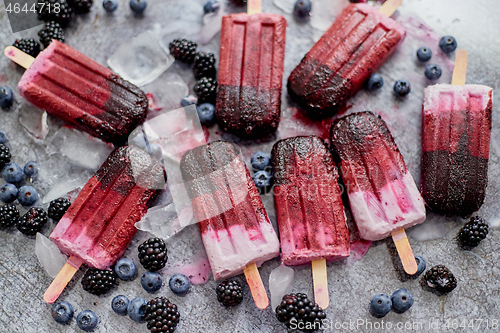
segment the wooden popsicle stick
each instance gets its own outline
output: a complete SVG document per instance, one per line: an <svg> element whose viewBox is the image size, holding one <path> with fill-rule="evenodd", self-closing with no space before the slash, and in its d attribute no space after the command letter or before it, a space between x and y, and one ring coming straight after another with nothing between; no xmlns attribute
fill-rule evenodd
<svg viewBox="0 0 500 333"><path fill-rule="evenodd" d="M390 18L401 4L403 0L388 0L380 7L379 12L384 15Z"/></svg>
<svg viewBox="0 0 500 333"><path fill-rule="evenodd" d="M314 289L314 293L315 301L319 306L320 308L325 309L328 307L329 303L328 283L327 276L327 272L326 259L322 258L324 259L319 259L312 261L312 269Z"/></svg>
<svg viewBox="0 0 500 333"><path fill-rule="evenodd" d="M262 11L262 0L248 0L247 3L247 14L251 15L254 14L261 13Z"/></svg>
<svg viewBox="0 0 500 333"><path fill-rule="evenodd" d="M392 237L404 268L405 272L410 275L414 275L417 271L418 267L406 234L404 228L400 229L392 232Z"/></svg>
<svg viewBox="0 0 500 333"><path fill-rule="evenodd" d="M36 59L31 56L18 49L13 46L7 46L4 51L5 56L7 57L21 66L25 68L29 68L34 61Z"/></svg>
<svg viewBox="0 0 500 333"><path fill-rule="evenodd" d="M244 270L244 273L248 284L251 291L252 296L256 305L259 309L263 309L267 308L269 304L269 300L266 292L256 264L252 263L247 266Z"/></svg>
<svg viewBox="0 0 500 333"><path fill-rule="evenodd" d="M47 290L44 295L44 301L49 304L54 303L65 288L76 272L77 272L83 261L77 257L71 256L53 281Z"/></svg>
<svg viewBox="0 0 500 333"><path fill-rule="evenodd" d="M455 61L452 79L451 84L454 85L465 85L466 74L467 68L468 54L466 50L460 49L456 53L455 57Z"/></svg>

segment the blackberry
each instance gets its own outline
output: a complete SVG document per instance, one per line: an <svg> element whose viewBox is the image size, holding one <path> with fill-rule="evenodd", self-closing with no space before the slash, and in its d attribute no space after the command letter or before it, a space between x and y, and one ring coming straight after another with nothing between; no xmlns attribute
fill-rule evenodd
<svg viewBox="0 0 500 333"><path fill-rule="evenodd" d="M309 300L306 294L300 293L295 294L290 294L284 295L281 303L276 307L276 315L279 321L286 323L287 327L291 329L291 326L298 327L303 327L302 331L309 332L317 331L321 326L321 321L326 318L326 316L322 309L315 303Z"/></svg>
<svg viewBox="0 0 500 333"><path fill-rule="evenodd" d="M216 100L217 90L217 83L215 79L207 77L203 77L198 81L194 87L194 92L198 95L198 104L206 103L210 103L214 105Z"/></svg>
<svg viewBox="0 0 500 333"><path fill-rule="evenodd" d="M94 268L89 268L82 279L81 283L84 290L92 294L96 295L100 295L104 294L113 288L118 282L116 273L112 270L102 270Z"/></svg>
<svg viewBox="0 0 500 333"><path fill-rule="evenodd" d="M11 156L10 149L6 146L2 144L0 144L0 170L4 168L3 167L11 161Z"/></svg>
<svg viewBox="0 0 500 333"><path fill-rule="evenodd" d="M458 235L458 239L461 246L465 249L469 249L478 246L481 241L487 237L488 231L488 225L483 218L475 216L470 219L470 221L463 226Z"/></svg>
<svg viewBox="0 0 500 333"><path fill-rule="evenodd" d="M448 268L443 265L436 265L426 272L423 276L421 282L422 286L426 289L434 292L440 295L448 293L455 289L457 285L457 280Z"/></svg>
<svg viewBox="0 0 500 333"><path fill-rule="evenodd" d="M232 3L237 6L242 6L246 4L247 2L247 0L231 0Z"/></svg>
<svg viewBox="0 0 500 333"><path fill-rule="evenodd" d="M24 234L30 236L36 235L36 233L42 230L47 221L47 215L45 211L41 208L37 207L32 207L28 212L19 219L17 226L18 230Z"/></svg>
<svg viewBox="0 0 500 333"><path fill-rule="evenodd" d="M203 77L208 77L215 78L216 76L215 61L215 57L213 53L198 52L194 59L194 65L193 72L196 79L200 79Z"/></svg>
<svg viewBox="0 0 500 333"><path fill-rule="evenodd" d="M67 0L69 5L71 6L76 13L88 13L90 10L93 4L93 0Z"/></svg>
<svg viewBox="0 0 500 333"><path fill-rule="evenodd" d="M65 42L64 33L63 29L62 28L59 23L52 21L48 22L47 22L44 28L38 32L39 37L41 42L44 46L44 47L48 47L49 45L52 41L54 39L64 43Z"/></svg>
<svg viewBox="0 0 500 333"><path fill-rule="evenodd" d="M54 21L60 24L64 28L69 24L73 17L73 10L66 0L41 0L37 2L36 9L38 13L38 19L47 22Z"/></svg>
<svg viewBox="0 0 500 333"><path fill-rule="evenodd" d="M164 332L171 333L175 331L176 327L179 322L180 318L180 314L177 310L177 306L169 301L166 297L156 297L148 302L146 306L145 313L145 320L147 323L147 328L153 333L160 332Z"/></svg>
<svg viewBox="0 0 500 333"><path fill-rule="evenodd" d="M193 63L195 56L196 52L197 44L191 41L184 39L176 39L169 44L169 50L173 57L181 61L189 64Z"/></svg>
<svg viewBox="0 0 500 333"><path fill-rule="evenodd" d="M50 202L50 204L48 210L48 216L55 221L59 222L59 221L66 212L70 206L71 204L68 199L64 198L59 198Z"/></svg>
<svg viewBox="0 0 500 333"><path fill-rule="evenodd" d="M32 56L32 57L36 57L40 52L40 45L35 39L31 38L27 39L18 39L14 42L13 46L26 53Z"/></svg>
<svg viewBox="0 0 500 333"><path fill-rule="evenodd" d="M165 244L163 240L159 238L151 238L142 243L138 248L139 254L138 254L140 261L144 268L152 272L157 271L165 267L168 258L167 253L167 249Z"/></svg>
<svg viewBox="0 0 500 333"><path fill-rule="evenodd" d="M10 227L16 224L19 218L19 212L15 205L11 204L6 204L8 205L1 206L0 209L0 229L5 229Z"/></svg>
<svg viewBox="0 0 500 333"><path fill-rule="evenodd" d="M243 291L241 285L238 281L234 280L227 280L222 282L217 286L216 291L218 301L225 306L233 306L237 305L241 303L243 299Z"/></svg>

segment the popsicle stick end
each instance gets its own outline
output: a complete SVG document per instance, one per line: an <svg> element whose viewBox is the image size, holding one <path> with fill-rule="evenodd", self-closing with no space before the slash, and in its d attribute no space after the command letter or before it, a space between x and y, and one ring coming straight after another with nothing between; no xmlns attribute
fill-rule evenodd
<svg viewBox="0 0 500 333"><path fill-rule="evenodd" d="M260 309L266 309L269 305L269 300L266 292L256 264L252 263L247 266L244 271L245 276L248 284L251 291L252 296L256 305Z"/></svg>
<svg viewBox="0 0 500 333"><path fill-rule="evenodd" d="M25 68L29 68L34 61L36 59L31 56L18 49L13 46L7 46L4 50L4 55L21 66Z"/></svg>
<svg viewBox="0 0 500 333"><path fill-rule="evenodd" d="M82 264L81 260L75 257L70 257L51 284L47 290L44 295L44 301L50 304L54 303L65 288L68 283L72 278Z"/></svg>
<svg viewBox="0 0 500 333"><path fill-rule="evenodd" d="M251 15L253 14L257 14L262 12L262 0L248 0L247 3L247 14Z"/></svg>
<svg viewBox="0 0 500 333"><path fill-rule="evenodd" d="M391 17L401 4L403 0L388 0L380 7L379 12L384 15L388 17Z"/></svg>
<svg viewBox="0 0 500 333"><path fill-rule="evenodd" d="M455 58L455 62L451 84L454 85L465 85L466 73L467 69L468 55L467 51L462 49L459 49L456 53Z"/></svg>
<svg viewBox="0 0 500 333"><path fill-rule="evenodd" d="M392 237L394 242L400 258L404 269L406 273L410 275L414 275L418 270L418 266L415 259L404 228L402 228L393 232L392 233Z"/></svg>
<svg viewBox="0 0 500 333"><path fill-rule="evenodd" d="M328 281L327 276L327 272L326 259L319 259L312 261L312 268L314 289L314 293L315 301L321 309L325 309L328 307L329 303Z"/></svg>

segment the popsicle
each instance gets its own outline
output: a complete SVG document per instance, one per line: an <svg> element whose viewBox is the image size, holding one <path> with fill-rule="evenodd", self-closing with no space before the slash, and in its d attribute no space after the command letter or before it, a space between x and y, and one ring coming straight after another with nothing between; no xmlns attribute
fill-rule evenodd
<svg viewBox="0 0 500 333"><path fill-rule="evenodd" d="M255 8L255 1L248 1L248 13L240 13L223 16L222 23L217 97L216 104L216 117L219 127L224 131L246 139L252 139L265 137L275 132L279 124L280 118L282 80L284 67L285 37L287 24L285 18L276 14L258 13L250 15L255 12L260 12L259 7Z"/></svg>
<svg viewBox="0 0 500 333"><path fill-rule="evenodd" d="M54 302L82 263L98 269L108 269L115 261L121 257L136 233L135 223L139 221L163 189L166 181L166 175L165 171L158 161L145 152L132 146L124 146L114 150L92 178L86 184L68 210L58 223L49 237L58 247L61 251L70 256L68 261L45 294L44 298L46 302L50 303Z"/></svg>
<svg viewBox="0 0 500 333"><path fill-rule="evenodd" d="M490 140L492 121L492 88L482 85L465 85L465 79L467 60L467 54L465 50L458 50L455 59L455 66L452 84L440 84L429 86L424 90L424 100L422 110L422 152L421 175L421 190L426 205L433 211L444 214L457 214L465 217L478 210L483 203L486 191Z"/></svg>
<svg viewBox="0 0 500 333"><path fill-rule="evenodd" d="M397 146L385 122L378 116L371 112L367 111L352 114L338 119L333 123L331 131L331 139L333 149L340 159L340 168L343 181L346 188L353 218L358 228L361 238L372 241L380 240L392 235L405 269L410 274L415 274L417 266L403 228L408 228L423 222L426 216L424 202Z"/></svg>
<svg viewBox="0 0 500 333"><path fill-rule="evenodd" d="M125 144L131 131L145 119L148 108L148 100L143 91L129 82L124 80L105 67L95 62L69 46L55 40L35 58L34 58L13 47L6 47L5 55L27 69L19 82L18 87L20 95L32 104L63 120L75 127L108 142L120 145Z"/></svg>
<svg viewBox="0 0 500 333"><path fill-rule="evenodd" d="M326 273L326 261L332 261L349 257L350 251L350 241L340 189L338 182L339 176L331 154L323 140L314 136L299 136L278 141L273 147L272 156L274 175L274 198L279 229L281 249L281 262L286 265L302 265L312 263L316 265L323 266ZM316 302L323 309L328 306L328 295L327 280L320 289L321 281L314 275L315 297ZM326 298L321 293L326 293Z"/></svg>
<svg viewBox="0 0 500 333"><path fill-rule="evenodd" d="M405 29L393 20L389 18L398 7L402 0L387 0L378 12L373 6L366 4L351 4L342 11L331 26L291 73L288 79L287 88L290 96L310 117L321 118L333 116L346 104L347 100L356 94L361 88L364 82L388 60L404 40L406 33Z"/></svg>
<svg viewBox="0 0 500 333"><path fill-rule="evenodd" d="M244 272L258 308L266 308L268 304L267 296L256 268L266 261L279 255L279 241L275 231L268 217L258 192L247 168L242 160L236 147L228 142L216 141L187 151L181 159L181 173L191 201L194 216L198 224L215 280L219 280L234 276ZM257 297L254 293L256 287L261 288ZM258 274L249 279L250 274Z"/></svg>

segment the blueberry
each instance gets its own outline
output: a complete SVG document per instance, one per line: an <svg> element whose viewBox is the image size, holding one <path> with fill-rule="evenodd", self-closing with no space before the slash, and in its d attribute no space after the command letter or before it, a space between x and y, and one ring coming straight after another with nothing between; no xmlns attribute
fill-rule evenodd
<svg viewBox="0 0 500 333"><path fill-rule="evenodd" d="M258 151L252 155L250 161L252 166L254 170L263 170L270 165L270 158L269 154L266 153L261 151Z"/></svg>
<svg viewBox="0 0 500 333"><path fill-rule="evenodd" d="M186 276L182 274L175 274L170 278L169 282L169 286L173 293L174 293L178 295L185 295L189 290L191 284L189 278Z"/></svg>
<svg viewBox="0 0 500 333"><path fill-rule="evenodd" d="M180 103L182 107L185 107L191 105L196 104L198 100L197 97L196 97L192 95L188 95L182 99Z"/></svg>
<svg viewBox="0 0 500 333"><path fill-rule="evenodd" d="M215 108L213 104L207 103L203 103L197 107L197 112L201 123L205 125L209 125L212 124L215 118Z"/></svg>
<svg viewBox="0 0 500 333"><path fill-rule="evenodd" d="M145 310L147 303L145 299L138 297L131 300L127 308L127 313L130 318L134 321L138 322L142 322L144 320L145 316Z"/></svg>
<svg viewBox="0 0 500 333"><path fill-rule="evenodd" d="M0 187L0 200L5 203L10 203L16 200L18 194L18 190L16 186L12 184L8 183L6 183Z"/></svg>
<svg viewBox="0 0 500 333"><path fill-rule="evenodd" d="M4 109L7 108L12 105L13 101L13 93L11 88L6 86L1 86L0 89L0 107Z"/></svg>
<svg viewBox="0 0 500 333"><path fill-rule="evenodd" d="M74 310L71 304L65 301L61 301L61 302L54 303L52 306L51 312L53 317L55 321L61 324L65 324L69 322L72 318L74 314Z"/></svg>
<svg viewBox="0 0 500 333"><path fill-rule="evenodd" d="M119 296L114 297L111 304L113 311L118 314L122 315L126 315L127 313L127 309L130 302L128 298L126 296L122 295L117 295Z"/></svg>
<svg viewBox="0 0 500 333"><path fill-rule="evenodd" d="M426 268L426 263L424 259L420 256L415 256L415 259L418 267L417 272L412 276L418 276L424 272Z"/></svg>
<svg viewBox="0 0 500 333"><path fill-rule="evenodd" d="M31 186L23 186L19 188L17 198L19 203L24 206L30 206L34 204L37 201L38 197L37 191Z"/></svg>
<svg viewBox="0 0 500 333"><path fill-rule="evenodd" d="M96 327L98 322L98 318L96 314L93 312L89 310L84 310L77 315L77 324L79 328L85 331L93 331Z"/></svg>
<svg viewBox="0 0 500 333"><path fill-rule="evenodd" d="M388 295L384 294L378 294L374 296L373 296L370 303L370 312L373 316L377 318L381 318L388 314L390 311L392 307L392 303L391 299Z"/></svg>
<svg viewBox="0 0 500 333"><path fill-rule="evenodd" d="M441 76L442 72L442 71L439 65L433 64L427 64L425 68L425 76L430 80L436 80Z"/></svg>
<svg viewBox="0 0 500 333"><path fill-rule="evenodd" d="M394 91L400 96L404 96L408 94L411 90L411 86L409 82L406 80L397 80L394 86Z"/></svg>
<svg viewBox="0 0 500 333"><path fill-rule="evenodd" d="M5 181L13 184L18 183L23 180L24 176L24 174L23 169L17 164L12 162L7 164L6 164L2 171L2 176Z"/></svg>
<svg viewBox="0 0 500 333"><path fill-rule="evenodd" d="M7 140L7 136L5 132L1 131L0 132L0 144L5 144Z"/></svg>
<svg viewBox="0 0 500 333"><path fill-rule="evenodd" d="M312 6L311 1L309 0L298 0L295 2L294 9L294 14L296 18L302 19L307 18L310 14Z"/></svg>
<svg viewBox="0 0 500 333"><path fill-rule="evenodd" d="M142 14L146 8L147 6L147 1L145 0L130 0L129 4L132 11L137 14Z"/></svg>
<svg viewBox="0 0 500 333"><path fill-rule="evenodd" d="M252 178L257 188L261 190L264 193L268 191L270 189L272 181L272 176L266 171L262 170L255 173Z"/></svg>
<svg viewBox="0 0 500 333"><path fill-rule="evenodd" d="M432 52L430 48L426 47L422 47L417 50L417 57L419 61L424 62L425 62L431 59L432 55Z"/></svg>
<svg viewBox="0 0 500 333"><path fill-rule="evenodd" d="M124 258L119 260L116 264L114 269L117 276L121 279L126 281L134 278L136 271L136 267L133 261L129 259Z"/></svg>
<svg viewBox="0 0 500 333"><path fill-rule="evenodd" d="M217 0L208 0L205 4L203 8L205 14L216 12L219 10L220 6L220 2Z"/></svg>
<svg viewBox="0 0 500 333"><path fill-rule="evenodd" d="M112 12L116 10L118 6L118 1L116 0L103 0L103 8L108 12Z"/></svg>
<svg viewBox="0 0 500 333"><path fill-rule="evenodd" d="M162 284L162 278L160 274L153 272L146 272L141 278L141 284L144 289L149 293L153 293L157 291L161 288Z"/></svg>
<svg viewBox="0 0 500 333"><path fill-rule="evenodd" d="M27 162L24 167L24 173L27 177L34 178L38 175L38 165L36 162L33 161Z"/></svg>
<svg viewBox="0 0 500 333"><path fill-rule="evenodd" d="M439 42L439 45L442 51L447 54L453 52L457 47L457 43L455 38L451 36L443 36Z"/></svg>
<svg viewBox="0 0 500 333"><path fill-rule="evenodd" d="M371 75L367 82L367 88L370 92L371 91L378 89L382 87L384 82L382 77L380 74L376 73Z"/></svg>
<svg viewBox="0 0 500 333"><path fill-rule="evenodd" d="M393 293L391 297L392 305L393 310L397 313L403 313L405 312L413 305L414 301L413 297L410 291L405 289L398 289Z"/></svg>

